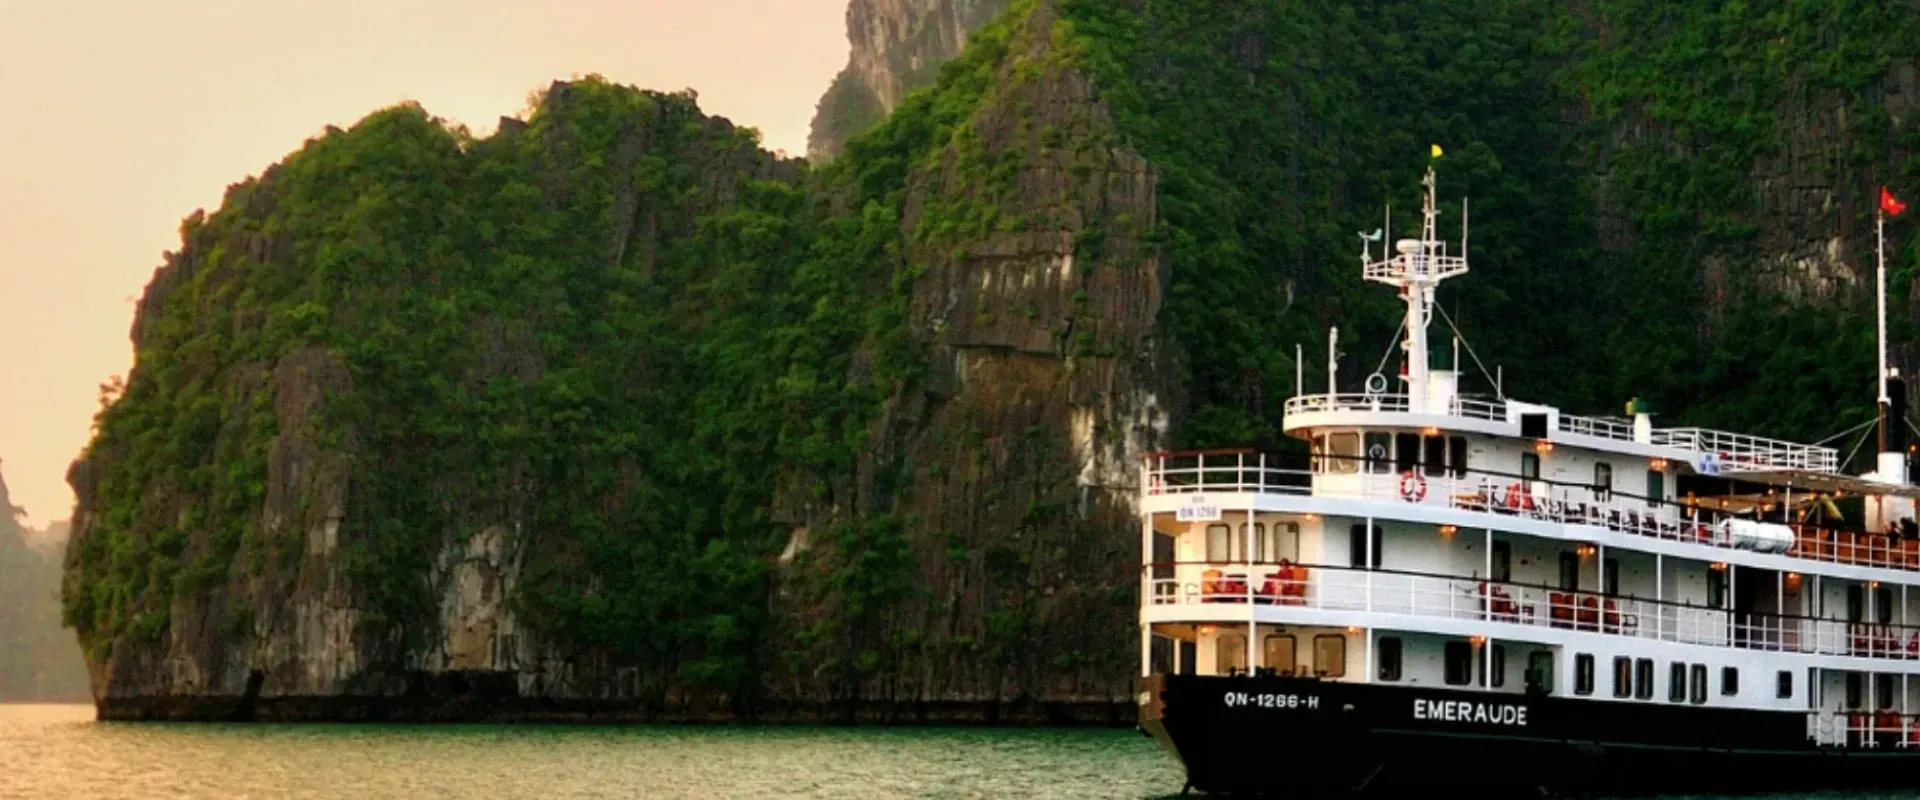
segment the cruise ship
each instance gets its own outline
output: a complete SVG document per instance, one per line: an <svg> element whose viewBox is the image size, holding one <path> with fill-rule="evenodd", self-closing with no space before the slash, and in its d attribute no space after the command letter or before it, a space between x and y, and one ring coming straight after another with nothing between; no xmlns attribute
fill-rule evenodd
<svg viewBox="0 0 1920 800"><path fill-rule="evenodd" d="M1557 795L1633 795L1920 787L1920 555L1902 379L1886 366L1884 254L1880 262L1881 338L1876 391L1879 415L1853 432L1878 439L1870 473L1847 474L1837 448L1717 430L1657 427L1645 405L1630 400L1621 417L1580 416L1503 396L1495 376L1482 393L1466 393L1457 353L1449 371L1428 364L1436 285L1468 272L1465 201L1458 254L1436 236L1435 171L1426 171L1420 238L1361 236L1364 278L1396 288L1406 304L1397 379L1368 375L1361 393L1339 393L1330 351L1326 394L1298 393L1285 404L1284 433L1308 443L1306 455L1234 450L1150 454L1141 473L1140 725L1184 764L1188 789L1214 794L1387 795L1436 789Z"/></svg>

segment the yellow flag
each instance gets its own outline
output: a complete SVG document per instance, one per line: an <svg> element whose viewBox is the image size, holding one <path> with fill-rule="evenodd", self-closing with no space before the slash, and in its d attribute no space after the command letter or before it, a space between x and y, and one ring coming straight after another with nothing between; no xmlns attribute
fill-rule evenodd
<svg viewBox="0 0 1920 800"><path fill-rule="evenodd" d="M1437 159L1443 156L1443 149L1437 144L1433 144L1431 147L1431 157Z"/></svg>

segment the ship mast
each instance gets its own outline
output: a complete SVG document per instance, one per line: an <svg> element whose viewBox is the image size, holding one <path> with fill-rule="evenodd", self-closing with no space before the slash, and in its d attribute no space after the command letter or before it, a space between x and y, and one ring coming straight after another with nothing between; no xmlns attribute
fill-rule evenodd
<svg viewBox="0 0 1920 800"><path fill-rule="evenodd" d="M1889 350L1887 324L1887 280L1885 250L1886 201L1884 199L1876 210L1876 229L1877 377L1876 381L1877 399L1878 455L1875 471L1876 478L1885 482L1903 484L1908 482L1906 454L1903 450L1904 432L1895 427L1904 423L1904 387L1895 372L1888 366ZM1897 408L1889 387L1901 393L1901 402Z"/></svg>
<svg viewBox="0 0 1920 800"><path fill-rule="evenodd" d="M1442 280L1468 272L1466 256L1449 256L1446 243L1437 239L1436 175L1430 164L1423 179L1422 226L1420 239L1405 239L1391 243L1392 251L1381 253L1381 260L1374 260L1369 249L1363 247L1364 279L1398 287L1407 308L1403 349L1405 353L1405 381L1409 407L1414 413L1428 413L1430 379L1428 334L1435 289ZM1462 231L1463 251L1466 232L1464 218Z"/></svg>

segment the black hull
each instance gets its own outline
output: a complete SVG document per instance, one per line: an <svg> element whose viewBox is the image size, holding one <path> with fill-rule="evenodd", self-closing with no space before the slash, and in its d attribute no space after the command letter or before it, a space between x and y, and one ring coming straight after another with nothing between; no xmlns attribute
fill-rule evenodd
<svg viewBox="0 0 1920 800"><path fill-rule="evenodd" d="M1471 791L1479 796L1633 796L1920 789L1920 750L1819 748L1806 740L1806 717L1800 713L1716 709L1646 702L1622 703L1333 683L1297 679L1155 676L1143 696L1142 726L1183 760L1191 789L1213 794L1404 797L1441 790Z"/></svg>

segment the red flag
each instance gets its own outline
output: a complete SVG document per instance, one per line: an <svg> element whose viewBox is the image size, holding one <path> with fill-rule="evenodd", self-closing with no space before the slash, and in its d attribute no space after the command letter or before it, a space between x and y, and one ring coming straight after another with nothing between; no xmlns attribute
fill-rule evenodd
<svg viewBox="0 0 1920 800"><path fill-rule="evenodd" d="M1889 216L1898 216L1906 210L1906 205L1895 198L1888 189L1883 185L1881 197L1881 209Z"/></svg>

